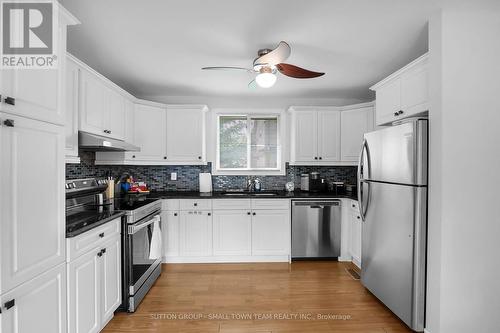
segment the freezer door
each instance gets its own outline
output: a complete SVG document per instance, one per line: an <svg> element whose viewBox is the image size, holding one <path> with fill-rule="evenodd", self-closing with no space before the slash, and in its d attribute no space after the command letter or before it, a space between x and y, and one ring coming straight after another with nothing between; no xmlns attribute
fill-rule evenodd
<svg viewBox="0 0 500 333"><path fill-rule="evenodd" d="M362 179L402 184L417 185L427 185L427 120L420 119L410 121L383 129L365 134L365 139L361 155L360 175Z"/></svg>
<svg viewBox="0 0 500 333"><path fill-rule="evenodd" d="M423 331L425 301L424 297L425 283L426 197L427 188L371 182L363 182L364 196L363 202L367 202L365 214L365 220L362 225L362 284L368 289L409 326L416 331Z"/></svg>

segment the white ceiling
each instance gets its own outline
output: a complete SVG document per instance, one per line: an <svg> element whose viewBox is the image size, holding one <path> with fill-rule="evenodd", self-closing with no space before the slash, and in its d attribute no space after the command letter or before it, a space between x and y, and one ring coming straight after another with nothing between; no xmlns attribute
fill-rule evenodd
<svg viewBox="0 0 500 333"><path fill-rule="evenodd" d="M60 0L63 5L81 21L81 25L70 28L68 40L69 51L86 63L138 97L169 96L267 98L336 98L366 100L373 99L369 86L426 52L428 48L427 20L435 6L434 1L420 0L265 0L147 0ZM325 76L307 81L280 76L272 89L248 89L247 84L253 77L245 72L202 71L200 67L225 65L250 67L258 49L274 47L282 39L291 45L292 53L287 62L312 70L326 72Z"/></svg>

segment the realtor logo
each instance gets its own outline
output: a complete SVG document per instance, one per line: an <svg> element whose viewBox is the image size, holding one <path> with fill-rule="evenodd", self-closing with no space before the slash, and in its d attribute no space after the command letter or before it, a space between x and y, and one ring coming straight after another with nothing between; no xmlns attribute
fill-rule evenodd
<svg viewBox="0 0 500 333"><path fill-rule="evenodd" d="M1 1L1 32L2 44L1 63L0 68L6 69L9 68L40 69L55 68L57 58L55 54L56 30L56 23L55 6L52 1L24 1Z"/></svg>

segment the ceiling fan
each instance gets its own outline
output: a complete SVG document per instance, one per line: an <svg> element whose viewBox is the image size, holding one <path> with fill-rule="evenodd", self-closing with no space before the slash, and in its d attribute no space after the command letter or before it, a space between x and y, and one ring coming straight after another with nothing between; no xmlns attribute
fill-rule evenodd
<svg viewBox="0 0 500 333"><path fill-rule="evenodd" d="M281 41L275 49L262 49L258 51L258 57L253 62L253 68L233 67L231 66L203 67L202 70L228 70L245 71L253 74L257 74L254 80L252 80L248 85L251 89L257 85L263 88L269 88L273 86L277 80L276 73L279 72L284 75L295 78L304 79L319 77L326 73L310 71L287 63L283 63L290 55L291 49L287 42Z"/></svg>

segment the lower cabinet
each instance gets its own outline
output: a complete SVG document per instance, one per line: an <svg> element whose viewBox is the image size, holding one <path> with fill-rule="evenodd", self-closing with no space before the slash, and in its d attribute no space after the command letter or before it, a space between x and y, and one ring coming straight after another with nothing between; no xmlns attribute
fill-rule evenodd
<svg viewBox="0 0 500 333"><path fill-rule="evenodd" d="M67 265L68 285L68 328L69 332L81 333L87 333L100 332L103 327L111 320L114 312L121 303L121 242L120 235L117 234L109 239L100 243L96 242L96 247L77 258L71 261Z"/></svg>
<svg viewBox="0 0 500 333"><path fill-rule="evenodd" d="M361 218L358 211L350 208L349 215L350 232L349 243L349 251L352 257L352 261L356 266L361 267L361 251L362 243L361 245L362 239L362 223Z"/></svg>
<svg viewBox="0 0 500 333"><path fill-rule="evenodd" d="M290 216L288 210L261 210L252 212L252 255L288 255L290 252Z"/></svg>
<svg viewBox="0 0 500 333"><path fill-rule="evenodd" d="M179 246L180 256L198 256L196 257L212 256L212 215L211 211L180 211Z"/></svg>
<svg viewBox="0 0 500 333"><path fill-rule="evenodd" d="M0 332L11 333L27 333L40 332L63 333L67 332L66 319L66 265L62 264L29 281L0 296L0 304L2 305L0 319Z"/></svg>
<svg viewBox="0 0 500 333"><path fill-rule="evenodd" d="M201 200L196 202L188 199L166 199L163 205L162 219L164 224L163 232L164 246L164 262L236 262L269 261L289 261L290 251L290 213L289 200L239 199ZM203 207L202 210L188 210L194 207Z"/></svg>
<svg viewBox="0 0 500 333"><path fill-rule="evenodd" d="M223 210L219 211L214 211L213 222L213 255L240 255L244 256L251 255L252 251L252 216L250 211L238 210Z"/></svg>

